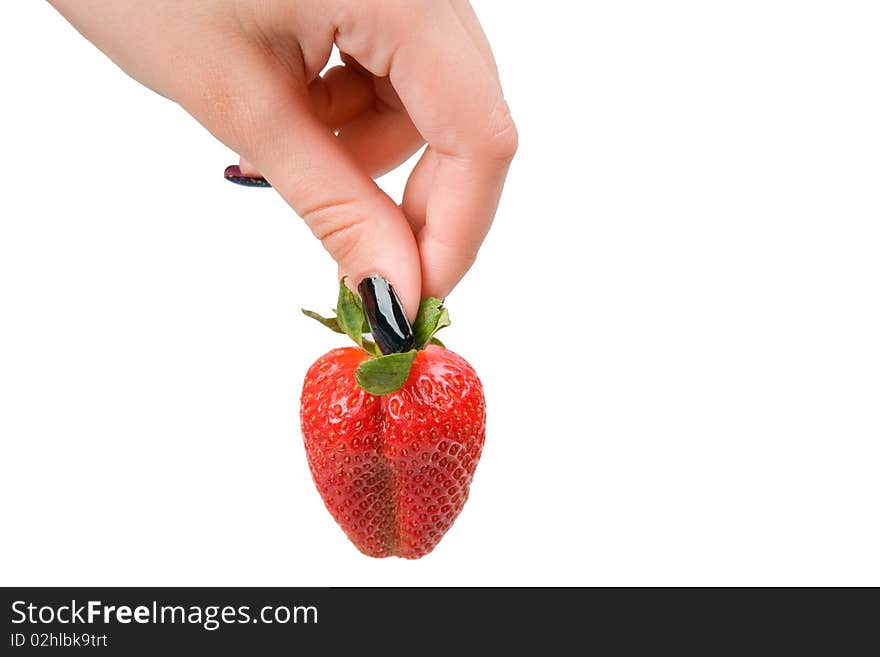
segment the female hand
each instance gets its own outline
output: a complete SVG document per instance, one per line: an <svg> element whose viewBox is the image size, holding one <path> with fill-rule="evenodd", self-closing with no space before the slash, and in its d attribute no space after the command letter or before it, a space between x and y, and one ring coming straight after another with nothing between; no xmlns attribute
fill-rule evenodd
<svg viewBox="0 0 880 657"><path fill-rule="evenodd" d="M503 97L492 52L467 0L50 0L71 23L132 77L181 105L225 144L240 154L243 173L264 176L304 220L353 283L378 272L394 284L411 319L422 296L445 297L469 268L491 224L509 164L517 147L517 133ZM371 180L403 162L424 144L429 143L408 181L400 208ZM320 76L335 43L346 63Z"/></svg>

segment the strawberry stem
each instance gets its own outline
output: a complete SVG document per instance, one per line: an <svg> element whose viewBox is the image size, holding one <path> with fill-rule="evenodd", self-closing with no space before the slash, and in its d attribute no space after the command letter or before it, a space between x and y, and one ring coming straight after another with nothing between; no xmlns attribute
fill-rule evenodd
<svg viewBox="0 0 880 657"><path fill-rule="evenodd" d="M438 331L450 325L449 314L442 301L432 296L421 301L416 320L413 324L413 349L403 353L382 355L374 341L366 337L370 332L361 300L346 286L344 276L340 281L335 317L325 317L313 311L301 309L303 313L336 333L348 335L356 344L367 352L371 358L360 365L356 374L357 383L368 392L375 395L389 394L398 390L405 384L417 351L425 349L429 344L444 346L435 336Z"/></svg>

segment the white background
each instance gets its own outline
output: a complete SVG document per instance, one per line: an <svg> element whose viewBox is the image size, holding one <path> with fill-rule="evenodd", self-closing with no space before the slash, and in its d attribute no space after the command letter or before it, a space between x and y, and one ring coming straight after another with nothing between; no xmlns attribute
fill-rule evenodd
<svg viewBox="0 0 880 657"><path fill-rule="evenodd" d="M44 3L4 3L0 24L2 162L0 168L0 576L1 584L354 585L880 584L880 256L880 13L875 2L475 2L496 54L522 142L496 222L476 266L448 300L454 322L443 339L473 364L485 382L489 417L486 446L465 511L434 553L417 562L368 559L351 546L326 512L310 480L299 433L298 395L307 366L340 340L299 314L300 305L326 311L335 300L335 266L277 194L224 183L222 169L236 158L177 107L129 80ZM380 180L390 194L400 195L406 170Z"/></svg>

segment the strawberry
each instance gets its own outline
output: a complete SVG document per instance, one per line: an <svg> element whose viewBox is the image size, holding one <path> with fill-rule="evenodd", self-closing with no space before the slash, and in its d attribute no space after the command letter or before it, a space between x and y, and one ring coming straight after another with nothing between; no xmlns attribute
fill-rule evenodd
<svg viewBox="0 0 880 657"><path fill-rule="evenodd" d="M485 438L485 402L481 384L473 368L461 357L442 346L433 333L449 324L448 313L438 299L425 299L407 340L413 347L402 353L381 354L389 341L380 337L366 294L364 304L341 282L336 318L325 318L309 311L302 311L335 331L349 334L359 347L336 348L321 357L311 366L304 380L301 401L301 422L307 457L314 482L330 513L361 553L374 557L396 556L413 559L422 557L436 546L464 506ZM379 345L362 335L371 329Z"/></svg>

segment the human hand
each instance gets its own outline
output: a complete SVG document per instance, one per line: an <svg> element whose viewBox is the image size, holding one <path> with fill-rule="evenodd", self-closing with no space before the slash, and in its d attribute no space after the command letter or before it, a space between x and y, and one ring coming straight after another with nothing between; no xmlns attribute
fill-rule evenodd
<svg viewBox="0 0 880 657"><path fill-rule="evenodd" d="M444 298L470 267L494 217L506 173L517 146L517 133L501 91L492 52L467 0L150 0L49 0L82 33L132 77L178 103L242 158L243 173L264 176L306 222L352 283L378 273L393 283L411 320L423 295ZM400 208L371 180L401 164L426 142L428 146L410 176ZM332 68L320 78L335 43L346 65Z"/></svg>

